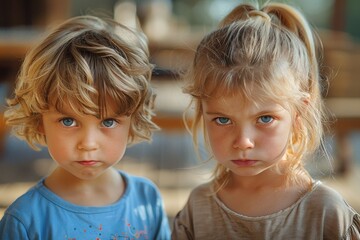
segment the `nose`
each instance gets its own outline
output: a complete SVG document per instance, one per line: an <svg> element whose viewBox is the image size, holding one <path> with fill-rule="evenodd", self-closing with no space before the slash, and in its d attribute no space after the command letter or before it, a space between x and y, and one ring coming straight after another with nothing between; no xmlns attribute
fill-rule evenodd
<svg viewBox="0 0 360 240"><path fill-rule="evenodd" d="M254 148L255 144L254 143L254 139L253 134L250 129L242 129L238 128L234 133L235 135L233 143L233 148L239 149L241 150L245 150Z"/></svg>
<svg viewBox="0 0 360 240"><path fill-rule="evenodd" d="M77 148L80 150L86 151L90 151L98 149L99 146L98 141L99 137L98 132L100 130L96 129L89 128L85 128L81 131L80 136L80 137Z"/></svg>

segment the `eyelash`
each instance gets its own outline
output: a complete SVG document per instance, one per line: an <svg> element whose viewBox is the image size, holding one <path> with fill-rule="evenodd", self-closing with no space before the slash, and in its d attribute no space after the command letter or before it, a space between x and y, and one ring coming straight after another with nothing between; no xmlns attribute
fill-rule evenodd
<svg viewBox="0 0 360 240"><path fill-rule="evenodd" d="M111 118L107 119L102 120L101 125L106 128L113 128L117 126L117 124L119 124L118 120ZM113 125L110 127L103 126L105 125L103 123L106 121L113 121Z"/></svg>
<svg viewBox="0 0 360 240"><path fill-rule="evenodd" d="M265 115L258 117L257 123L258 122L261 124L270 124L274 121L274 117L273 117L269 115ZM266 118L264 117L268 118L272 118L270 120L270 122L260 122L262 118Z"/></svg>
<svg viewBox="0 0 360 240"><path fill-rule="evenodd" d="M75 119L68 117L64 117L66 118L62 118L58 121L65 127L72 127L74 123L76 123ZM72 123L69 125L67 125L63 122L67 120L72 120Z"/></svg>
<svg viewBox="0 0 360 240"><path fill-rule="evenodd" d="M264 115L257 118L257 123L259 123L263 125L268 125L272 123L275 119L273 116L269 115ZM233 122L229 119L231 118L223 117L217 117L215 118L214 119L215 123L221 126L228 125ZM268 122L264 122L262 118L270 118ZM226 120L226 122L221 122L221 120Z"/></svg>
<svg viewBox="0 0 360 240"><path fill-rule="evenodd" d="M232 122L231 121L229 118L225 117L217 117L215 118L214 119L215 123L219 125L228 125ZM224 123L220 121L221 119L224 120L226 120L226 123Z"/></svg>
<svg viewBox="0 0 360 240"><path fill-rule="evenodd" d="M112 128L116 127L119 122L118 120L111 118L107 118L109 119L105 119L101 121L101 126L105 128ZM66 118L62 118L58 121L65 127L73 127L77 125L77 124L76 120L70 117L64 117ZM113 121L111 126L107 126L103 123L107 121ZM67 125L63 122L67 120L71 120L72 121L70 125Z"/></svg>

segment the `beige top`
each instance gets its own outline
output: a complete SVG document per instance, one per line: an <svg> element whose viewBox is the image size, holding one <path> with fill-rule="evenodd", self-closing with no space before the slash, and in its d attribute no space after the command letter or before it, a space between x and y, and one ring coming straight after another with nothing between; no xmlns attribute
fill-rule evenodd
<svg viewBox="0 0 360 240"><path fill-rule="evenodd" d="M198 240L205 239L259 239L263 240L284 239L304 239L308 240L319 239L350 239L348 240L360 239L360 215L346 203L339 193L323 184L319 181L316 181L312 190L307 193L291 206L274 214L258 217L250 217L239 214L226 207L212 192L210 183L204 184L193 190L186 205L183 210L179 212L175 218L173 227L172 240L194 239Z"/></svg>

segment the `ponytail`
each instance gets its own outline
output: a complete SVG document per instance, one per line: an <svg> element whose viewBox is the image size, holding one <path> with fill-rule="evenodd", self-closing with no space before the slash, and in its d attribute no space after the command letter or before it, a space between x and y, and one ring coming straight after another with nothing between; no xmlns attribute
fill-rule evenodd
<svg viewBox="0 0 360 240"><path fill-rule="evenodd" d="M247 4L242 4L233 9L219 24L219 28L205 36L198 47L194 59L194 63L188 73L184 92L193 96L193 100L196 105L195 116L192 127L193 137L197 138L197 130L201 127L205 131L202 125L202 115L201 100L208 98L234 93L241 94L250 101L266 101L270 99L282 104L298 115L300 120L294 127L287 151L288 167L283 171L291 177L296 176L296 171L305 172L302 163L303 157L312 153L320 146L326 153L323 143L323 125L326 121L324 104L321 97L318 48L320 42L302 13L294 8L285 4L277 3L268 3L261 8ZM218 187L223 186L227 173L219 163L214 173L214 178L218 183ZM258 94L253 94L255 88ZM195 140L195 146L199 146Z"/></svg>

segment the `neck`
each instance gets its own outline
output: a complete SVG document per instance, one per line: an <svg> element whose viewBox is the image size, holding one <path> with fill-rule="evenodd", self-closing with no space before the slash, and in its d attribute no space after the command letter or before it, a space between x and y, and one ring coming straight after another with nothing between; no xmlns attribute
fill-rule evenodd
<svg viewBox="0 0 360 240"><path fill-rule="evenodd" d="M125 189L125 184L119 173L114 168L110 168L101 175L93 179L80 179L63 169L64 168L57 167L45 180L45 186L60 197L74 204L88 206L98 206L107 205L116 202L122 195Z"/></svg>
<svg viewBox="0 0 360 240"><path fill-rule="evenodd" d="M274 171L270 170L271 171L266 171L259 174L255 176L239 176L233 173L230 173L228 184L224 187L230 189L239 189L253 191L260 191L266 189L270 189L277 190L289 188L300 188L306 190L311 189L312 183L312 179L310 175L305 172L300 172L296 174L296 176L291 177L287 175L282 175Z"/></svg>
<svg viewBox="0 0 360 240"><path fill-rule="evenodd" d="M270 171L267 171L262 173L255 176L239 176L233 173L231 173L229 180L228 187L231 188L240 188L244 190L250 190L255 191L263 189L274 188L272 189L284 187L285 185L286 180L286 176L278 174L274 172Z"/></svg>

